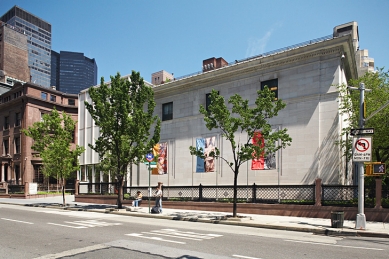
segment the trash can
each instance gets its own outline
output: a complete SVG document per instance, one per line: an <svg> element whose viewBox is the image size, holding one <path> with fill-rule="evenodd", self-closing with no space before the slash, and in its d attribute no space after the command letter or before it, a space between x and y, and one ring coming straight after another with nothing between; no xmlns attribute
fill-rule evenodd
<svg viewBox="0 0 389 259"><path fill-rule="evenodd" d="M344 218L344 212L342 211L334 211L336 212L331 212L331 227L334 228L343 228Z"/></svg>

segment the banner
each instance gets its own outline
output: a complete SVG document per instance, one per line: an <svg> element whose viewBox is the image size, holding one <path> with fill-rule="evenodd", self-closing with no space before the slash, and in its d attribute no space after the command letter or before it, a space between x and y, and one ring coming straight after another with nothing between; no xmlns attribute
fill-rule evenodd
<svg viewBox="0 0 389 259"><path fill-rule="evenodd" d="M167 149L168 143L166 142L162 143L159 143L154 146L153 150L153 154L157 159L157 168L152 169L152 174L155 175L160 175L167 174L167 158L168 160L167 153Z"/></svg>
<svg viewBox="0 0 389 259"><path fill-rule="evenodd" d="M263 151L262 154L258 157L257 158L254 152L252 155L253 157L251 166L251 170L263 170L265 166L265 162L264 153ZM259 146L259 144L261 148L264 148L265 144L261 132L258 131L254 133L252 140L252 144L256 146Z"/></svg>
<svg viewBox="0 0 389 259"><path fill-rule="evenodd" d="M268 154L265 158L264 154L264 150L261 155L257 158L255 157L255 153L253 153L253 157L252 161L251 170L263 170L276 169L276 160L275 153L272 153ZM258 145L256 146L262 145L259 147L264 148L265 146L265 142L261 132L257 131L258 132L255 132L253 137L252 140L253 145Z"/></svg>
<svg viewBox="0 0 389 259"><path fill-rule="evenodd" d="M196 139L196 149L198 150L202 149L204 152L205 159L204 159L197 157L196 172L215 172L215 167L214 158L208 155L212 152L215 152L215 143L216 137L210 137L204 139L202 138Z"/></svg>

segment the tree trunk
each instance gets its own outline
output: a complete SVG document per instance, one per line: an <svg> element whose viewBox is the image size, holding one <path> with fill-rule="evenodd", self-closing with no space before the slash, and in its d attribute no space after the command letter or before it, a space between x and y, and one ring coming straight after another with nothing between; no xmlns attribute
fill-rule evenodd
<svg viewBox="0 0 389 259"><path fill-rule="evenodd" d="M118 192L117 203L117 207L118 209L122 209L123 207L122 203L123 197L124 178L122 177L121 176L119 180L118 178L118 185L117 183Z"/></svg>
<svg viewBox="0 0 389 259"><path fill-rule="evenodd" d="M62 182L62 189L63 203L63 207L67 206L66 205L65 200L65 180L63 177Z"/></svg>
<svg viewBox="0 0 389 259"><path fill-rule="evenodd" d="M233 196L233 217L237 217L237 183L238 169L235 169L234 175L234 179Z"/></svg>

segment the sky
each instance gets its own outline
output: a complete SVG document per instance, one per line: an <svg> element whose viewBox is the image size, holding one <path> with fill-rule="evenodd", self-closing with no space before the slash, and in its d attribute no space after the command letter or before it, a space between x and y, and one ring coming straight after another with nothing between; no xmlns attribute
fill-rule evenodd
<svg viewBox="0 0 389 259"><path fill-rule="evenodd" d="M223 57L228 63L332 34L334 27L352 21L357 21L359 29L360 49L368 49L370 57L374 58L376 67L389 69L389 14L389 0L376 1L344 0L274 0L270 1L256 0L167 0L163 1L149 0L0 0L0 16L16 5L46 21L52 25L52 50L58 52L63 51L82 52L86 57L95 59L98 67L98 84L102 76L106 82L115 74L128 75L133 70L139 72L146 81L150 82L152 73L164 70L179 77L201 71L203 59Z"/></svg>

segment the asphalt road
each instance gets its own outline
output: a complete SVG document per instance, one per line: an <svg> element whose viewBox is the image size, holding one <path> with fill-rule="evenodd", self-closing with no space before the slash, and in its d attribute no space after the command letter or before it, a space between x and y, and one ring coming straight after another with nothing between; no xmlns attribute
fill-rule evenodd
<svg viewBox="0 0 389 259"><path fill-rule="evenodd" d="M150 218L145 218L81 211L70 211L45 208L0 204L0 258L147 258L178 258L182 259L215 258L242 258L246 259L295 258L388 258L389 250L389 239L320 236L309 233L244 227Z"/></svg>

